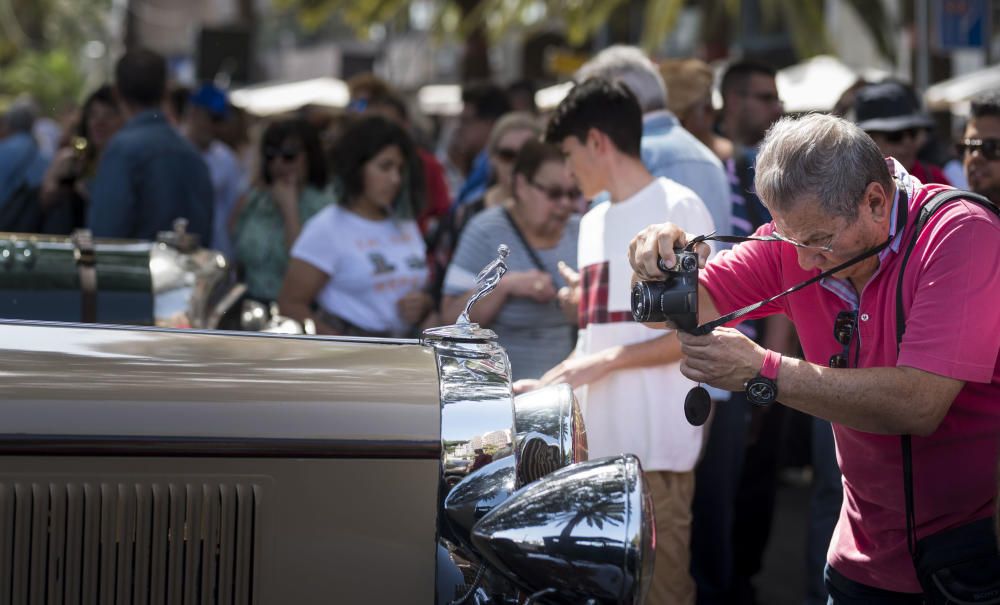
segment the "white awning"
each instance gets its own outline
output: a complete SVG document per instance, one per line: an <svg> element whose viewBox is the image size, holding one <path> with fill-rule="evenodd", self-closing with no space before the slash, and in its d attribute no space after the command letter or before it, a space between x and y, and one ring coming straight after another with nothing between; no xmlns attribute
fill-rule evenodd
<svg viewBox="0 0 1000 605"><path fill-rule="evenodd" d="M538 90L535 95L535 103L540 111L547 111L554 110L559 104L568 94L571 89L575 86L575 82L569 81Z"/></svg>
<svg viewBox="0 0 1000 605"><path fill-rule="evenodd" d="M436 85L426 85L419 89L417 96L417 101L420 112L427 115L454 116L460 114L463 107L461 86L456 84L440 84Z"/></svg>
<svg viewBox="0 0 1000 605"><path fill-rule="evenodd" d="M1000 90L1000 65L995 65L943 81L929 87L925 94L925 102L929 110L951 111L959 115L967 115L969 111L969 101L977 95L993 90Z"/></svg>
<svg viewBox="0 0 1000 605"><path fill-rule="evenodd" d="M813 111L831 111L843 92L856 82L860 75L836 58L828 55L821 55L778 71L776 81L778 92L784 104L785 111L789 113L797 113Z"/></svg>
<svg viewBox="0 0 1000 605"><path fill-rule="evenodd" d="M293 82L267 83L233 91L230 96L233 104L254 115L265 116L289 112L307 105L314 105L337 108L343 108L347 106L350 97L348 87L343 80L326 77Z"/></svg>

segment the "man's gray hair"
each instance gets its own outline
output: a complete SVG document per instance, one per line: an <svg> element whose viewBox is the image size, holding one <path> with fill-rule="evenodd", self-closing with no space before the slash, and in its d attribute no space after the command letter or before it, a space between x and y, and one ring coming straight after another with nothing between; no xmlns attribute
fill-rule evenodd
<svg viewBox="0 0 1000 605"><path fill-rule="evenodd" d="M800 118L784 117L770 127L762 143L756 162L754 183L758 197L771 210L787 211L804 197L816 197L824 211L833 216L841 216L853 221L857 216L862 194L871 182L880 182L887 192L892 190L892 178L880 149L870 137L850 121L824 114L810 114Z"/></svg>
<svg viewBox="0 0 1000 605"><path fill-rule="evenodd" d="M667 90L663 79L657 67L645 53L637 47L624 45L613 45L600 52L578 70L573 79L579 84L591 78L602 78L623 84L636 96L644 113L667 109Z"/></svg>
<svg viewBox="0 0 1000 605"><path fill-rule="evenodd" d="M5 116L5 121L8 131L20 133L31 133L38 114L37 108L34 102L28 98L18 98L8 109Z"/></svg>

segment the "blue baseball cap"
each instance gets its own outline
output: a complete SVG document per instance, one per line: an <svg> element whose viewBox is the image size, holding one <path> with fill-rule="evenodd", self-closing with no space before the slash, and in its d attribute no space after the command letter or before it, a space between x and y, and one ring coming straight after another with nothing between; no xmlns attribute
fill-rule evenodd
<svg viewBox="0 0 1000 605"><path fill-rule="evenodd" d="M205 83L192 92L189 100L191 104L205 109L214 116L223 118L227 116L228 112L228 102L226 93L221 89L210 83Z"/></svg>

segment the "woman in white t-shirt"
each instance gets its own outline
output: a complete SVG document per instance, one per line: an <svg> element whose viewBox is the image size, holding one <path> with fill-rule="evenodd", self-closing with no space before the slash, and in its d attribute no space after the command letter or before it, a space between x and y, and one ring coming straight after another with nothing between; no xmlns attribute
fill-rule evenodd
<svg viewBox="0 0 1000 605"><path fill-rule="evenodd" d="M422 203L422 168L409 135L399 126L381 117L363 117L347 127L335 146L333 154L337 204L326 207L305 225L291 252L292 257L279 298L280 312L301 321L311 317L316 323L317 331L324 334L372 336L406 336L419 326L431 324L432 299L425 291L428 278L425 245L416 222Z"/></svg>

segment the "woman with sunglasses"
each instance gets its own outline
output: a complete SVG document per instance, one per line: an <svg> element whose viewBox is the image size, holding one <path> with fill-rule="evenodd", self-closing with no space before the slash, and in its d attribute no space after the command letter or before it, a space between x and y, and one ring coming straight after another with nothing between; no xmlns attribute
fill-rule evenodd
<svg viewBox="0 0 1000 605"><path fill-rule="evenodd" d="M303 120L286 120L270 123L263 135L260 148L260 170L259 181L236 207L229 223L234 226L234 248L244 274L248 297L266 303L277 300L288 264L290 250L305 223L322 209L332 203L334 199L323 190L327 184L326 164L317 135Z"/></svg>
<svg viewBox="0 0 1000 605"><path fill-rule="evenodd" d="M457 317L474 291L477 271L496 256L497 246L505 243L511 250L506 262L510 269L495 291L473 307L471 319L496 331L511 360L514 379L537 378L564 359L572 350L575 339L575 319L562 311L557 300L557 291L566 284L562 276L563 266L576 266L579 219L574 212L582 196L558 147L532 140L524 144L511 168L512 199L486 210L472 219L462 236L444 281L443 320L449 323Z"/></svg>
<svg viewBox="0 0 1000 605"><path fill-rule="evenodd" d="M524 112L507 113L499 119L490 133L487 145L492 179L492 184L481 198L454 207L449 215L441 222L429 241L436 267L436 282L439 286L444 276L444 271L450 262L462 232L471 219L485 209L495 207L509 200L512 194L512 168L514 160L525 142L539 138L541 134L541 126L535 116Z"/></svg>
<svg viewBox="0 0 1000 605"><path fill-rule="evenodd" d="M292 258L279 298L281 312L297 320L314 319L319 333L352 336L398 337L411 335L436 321L431 297L427 293L428 271L425 245L416 220L422 208L424 188L422 166L409 135L398 125L380 116L366 116L347 126L335 146L332 160L335 168L335 204L321 211L305 226L291 253Z"/></svg>

